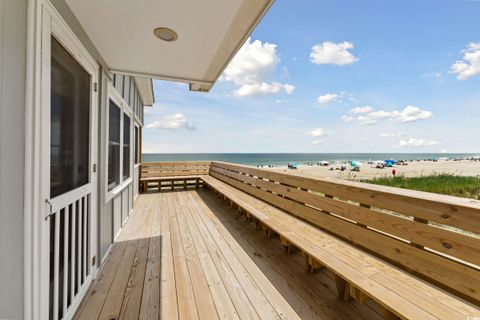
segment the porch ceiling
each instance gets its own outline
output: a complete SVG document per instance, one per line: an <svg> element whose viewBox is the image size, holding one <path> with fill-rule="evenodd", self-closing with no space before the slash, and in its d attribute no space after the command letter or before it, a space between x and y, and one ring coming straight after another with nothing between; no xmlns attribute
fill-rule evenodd
<svg viewBox="0 0 480 320"><path fill-rule="evenodd" d="M209 91L225 67L250 34L271 5L274 0L205 0L201 1L179 0L172 1L162 0L65 0L107 63L114 72L190 83L190 89L197 91ZM174 42L166 42L154 37L153 30L159 27L168 27L178 33L178 39Z"/></svg>

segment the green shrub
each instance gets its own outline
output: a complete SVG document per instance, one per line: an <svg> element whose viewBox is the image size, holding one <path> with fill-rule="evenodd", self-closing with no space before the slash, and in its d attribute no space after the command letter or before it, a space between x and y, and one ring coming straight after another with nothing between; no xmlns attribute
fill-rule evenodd
<svg viewBox="0 0 480 320"><path fill-rule="evenodd" d="M385 177L368 180L361 180L364 182L380 185L410 189L429 192L455 196L461 197L472 198L480 200L480 177L472 177L458 176L446 174L441 174L437 175L416 177L405 177L401 176L393 177Z"/></svg>

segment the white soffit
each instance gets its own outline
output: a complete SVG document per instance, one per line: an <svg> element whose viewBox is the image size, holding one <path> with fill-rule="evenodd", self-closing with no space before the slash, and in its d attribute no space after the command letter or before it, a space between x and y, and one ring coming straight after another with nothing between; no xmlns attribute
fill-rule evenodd
<svg viewBox="0 0 480 320"><path fill-rule="evenodd" d="M228 63L245 41L271 5L274 0L204 0L200 1L182 0L65 0L94 44L113 72L145 77L185 82L190 83L190 89L197 91L209 91ZM174 42L166 42L154 37L153 30L159 27L167 27L177 32L179 38Z"/></svg>
<svg viewBox="0 0 480 320"><path fill-rule="evenodd" d="M153 106L154 102L154 96L152 80L148 78L140 77L134 77L134 80L140 96L144 106Z"/></svg>

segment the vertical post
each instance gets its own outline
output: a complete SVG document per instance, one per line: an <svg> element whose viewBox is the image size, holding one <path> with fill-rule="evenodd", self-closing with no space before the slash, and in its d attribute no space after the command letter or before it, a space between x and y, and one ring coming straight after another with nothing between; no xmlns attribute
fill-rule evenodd
<svg viewBox="0 0 480 320"><path fill-rule="evenodd" d="M335 274L335 281L337 289L337 294L339 298L341 298L345 301L347 301L351 300L350 289L350 284L345 280L339 276Z"/></svg>
<svg viewBox="0 0 480 320"><path fill-rule="evenodd" d="M63 256L64 254L63 271L63 304L62 308L63 312L62 313L64 317L68 306L68 299L69 295L68 288L68 284L70 280L68 277L68 254L70 249L68 245L69 234L69 230L68 226L69 224L70 206L67 205L64 210L64 240L63 238L64 244L64 251Z"/></svg>
<svg viewBox="0 0 480 320"><path fill-rule="evenodd" d="M414 219L413 220L417 223L428 224L428 220L427 220L420 218L414 217ZM410 244L415 247L420 249L424 249L424 246L413 242L410 243Z"/></svg>
<svg viewBox="0 0 480 320"><path fill-rule="evenodd" d="M77 214L76 209L76 201L74 201L72 207L72 217L71 215L72 221L72 233L71 237L72 241L71 246L71 258L72 256L71 265L71 277L70 281L71 285L71 290L70 294L72 302L75 296L75 268L77 261L78 257L76 255L77 238L78 236L76 228L77 228L76 223L76 218Z"/></svg>
<svg viewBox="0 0 480 320"><path fill-rule="evenodd" d="M367 204L360 203L359 206L365 208L369 209L372 207L369 205L365 205ZM356 222L357 225L362 227L366 228L367 226L358 222Z"/></svg>
<svg viewBox="0 0 480 320"><path fill-rule="evenodd" d="M89 245L87 242L87 220L88 210L87 197L85 196L81 198L82 223L83 233L83 253L84 261L82 261L83 265L83 273L82 284L83 284L87 276L87 265L89 262L89 257L87 257L87 246Z"/></svg>
<svg viewBox="0 0 480 320"><path fill-rule="evenodd" d="M55 218L54 245L54 278L53 284L54 286L53 291L54 293L53 298L54 300L53 319L57 320L59 312L59 277L59 248L60 238L59 240L60 232L60 221L61 211L59 210L56 214ZM49 267L52 268L52 266Z"/></svg>
<svg viewBox="0 0 480 320"><path fill-rule="evenodd" d="M384 307L381 308L383 317L386 320L399 320L400 318L392 312Z"/></svg>

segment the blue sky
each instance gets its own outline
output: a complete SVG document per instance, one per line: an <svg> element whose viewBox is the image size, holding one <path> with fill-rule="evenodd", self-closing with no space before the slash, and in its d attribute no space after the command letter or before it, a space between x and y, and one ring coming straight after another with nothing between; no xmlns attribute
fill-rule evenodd
<svg viewBox="0 0 480 320"><path fill-rule="evenodd" d="M301 1L277 0L210 93L189 92L185 84L160 81L153 82L157 104L146 112L143 152L173 153L182 152L463 152L480 152L480 136L480 1L472 0L361 1L355 0Z"/></svg>

